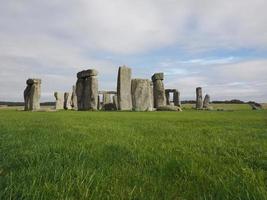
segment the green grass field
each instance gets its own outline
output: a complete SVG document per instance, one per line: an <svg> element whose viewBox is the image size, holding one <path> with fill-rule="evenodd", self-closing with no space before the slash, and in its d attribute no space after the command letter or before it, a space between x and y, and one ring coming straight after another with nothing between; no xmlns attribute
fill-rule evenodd
<svg viewBox="0 0 267 200"><path fill-rule="evenodd" d="M258 200L267 199L267 110L255 111L241 107L234 107L236 111L201 111L187 110L183 112L78 112L71 111L53 112L27 112L11 110L0 110L0 136L1 140L0 169L0 199L128 199L253 199Z"/></svg>

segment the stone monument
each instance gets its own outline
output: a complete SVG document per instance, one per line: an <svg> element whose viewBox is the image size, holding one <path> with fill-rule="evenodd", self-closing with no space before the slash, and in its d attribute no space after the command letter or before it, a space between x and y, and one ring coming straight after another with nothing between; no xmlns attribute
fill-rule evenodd
<svg viewBox="0 0 267 200"><path fill-rule="evenodd" d="M24 91L24 101L25 103L24 110L28 111L35 111L40 109L40 105L41 89L41 80L39 79L28 79L26 82L27 86L25 90Z"/></svg>

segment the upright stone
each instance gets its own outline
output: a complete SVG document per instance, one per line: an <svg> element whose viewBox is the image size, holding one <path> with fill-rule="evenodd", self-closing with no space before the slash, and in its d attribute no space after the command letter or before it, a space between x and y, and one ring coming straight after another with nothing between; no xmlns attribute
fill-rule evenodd
<svg viewBox="0 0 267 200"><path fill-rule="evenodd" d="M207 109L208 107L209 109L210 100L210 96L207 94L206 93L203 103L203 108Z"/></svg>
<svg viewBox="0 0 267 200"><path fill-rule="evenodd" d="M154 82L150 81L150 102L149 111L153 111L154 109L154 103L153 88L153 83Z"/></svg>
<svg viewBox="0 0 267 200"><path fill-rule="evenodd" d="M133 79L131 82L131 83L132 103L134 112L135 111L150 111L151 109L151 93L150 80L146 79Z"/></svg>
<svg viewBox="0 0 267 200"><path fill-rule="evenodd" d="M77 106L78 110L84 110L84 106L83 97L84 93L83 95L84 91L84 79L80 78L79 77L76 83L76 88L77 102Z"/></svg>
<svg viewBox="0 0 267 200"><path fill-rule="evenodd" d="M55 105L55 109L58 110L64 109L64 94L59 92L54 92L54 96L56 99Z"/></svg>
<svg viewBox="0 0 267 200"><path fill-rule="evenodd" d="M41 89L41 80L39 79L28 79L26 83L27 83L27 86L25 90L24 91L24 97L25 105L24 110L28 110L35 111L40 109L40 105Z"/></svg>
<svg viewBox="0 0 267 200"><path fill-rule="evenodd" d="M131 88L131 77L132 71L131 73L131 68L125 67L127 66L121 66L123 67L119 67L117 81L117 90L118 106L119 110L132 110L132 105Z"/></svg>
<svg viewBox="0 0 267 200"><path fill-rule="evenodd" d="M174 105L180 107L181 107L180 94L181 93L177 90L176 89L173 93L173 97Z"/></svg>
<svg viewBox="0 0 267 200"><path fill-rule="evenodd" d="M117 110L118 110L118 102L117 95L114 95L113 98L114 109Z"/></svg>
<svg viewBox="0 0 267 200"><path fill-rule="evenodd" d="M77 100L76 90L76 86L73 86L71 98L71 105L72 109L77 110L78 109Z"/></svg>
<svg viewBox="0 0 267 200"><path fill-rule="evenodd" d="M156 108L160 106L165 106L166 104L166 99L164 85L163 83L164 75L163 73L156 73L152 76L153 86L154 103L154 107Z"/></svg>
<svg viewBox="0 0 267 200"><path fill-rule="evenodd" d="M64 94L64 108L65 110L69 110L72 109L71 102L71 97L70 93L66 92Z"/></svg>
<svg viewBox="0 0 267 200"><path fill-rule="evenodd" d="M196 109L202 109L203 107L202 92L202 88L201 87L197 87L196 90Z"/></svg>
<svg viewBox="0 0 267 200"><path fill-rule="evenodd" d="M111 94L105 93L103 95L103 103L104 105L112 103Z"/></svg>
<svg viewBox="0 0 267 200"><path fill-rule="evenodd" d="M102 109L101 98L100 100L100 95L98 95L98 100L97 109L100 110Z"/></svg>
<svg viewBox="0 0 267 200"><path fill-rule="evenodd" d="M166 101L166 105L170 105L170 92L167 90L165 90Z"/></svg>
<svg viewBox="0 0 267 200"><path fill-rule="evenodd" d="M93 69L88 69L90 70L85 70L78 73L77 72L77 77L78 79L76 83L76 91L78 106L78 110L97 110L98 102L98 81L96 76L98 75L97 71Z"/></svg>

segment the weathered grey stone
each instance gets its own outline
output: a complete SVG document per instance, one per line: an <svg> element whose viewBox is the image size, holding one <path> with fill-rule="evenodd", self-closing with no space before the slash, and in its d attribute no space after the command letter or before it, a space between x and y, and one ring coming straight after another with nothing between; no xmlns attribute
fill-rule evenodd
<svg viewBox="0 0 267 200"><path fill-rule="evenodd" d="M156 73L152 76L152 80L153 82L157 80L164 80L164 73Z"/></svg>
<svg viewBox="0 0 267 200"><path fill-rule="evenodd" d="M170 92L166 90L165 91L166 101L166 105L170 105Z"/></svg>
<svg viewBox="0 0 267 200"><path fill-rule="evenodd" d="M84 91L84 79L78 78L77 82L76 83L76 88L77 102L77 106L78 110L83 110L84 108L84 104L83 99L84 93L83 95Z"/></svg>
<svg viewBox="0 0 267 200"><path fill-rule="evenodd" d="M132 106L131 87L131 77L132 71L131 73L131 68L125 67L127 66L121 66L123 67L119 67L118 73L117 84L117 92L118 104L119 110L132 110Z"/></svg>
<svg viewBox="0 0 267 200"><path fill-rule="evenodd" d="M159 106L157 109L157 111L182 111L182 109L180 107L172 105L167 105L163 106Z"/></svg>
<svg viewBox="0 0 267 200"><path fill-rule="evenodd" d="M207 109L208 108L209 108L210 101L210 97L207 93L204 98L203 104L203 108Z"/></svg>
<svg viewBox="0 0 267 200"><path fill-rule="evenodd" d="M113 98L113 102L115 110L118 110L118 102L117 95L114 95Z"/></svg>
<svg viewBox="0 0 267 200"><path fill-rule="evenodd" d="M100 110L102 109L102 105L100 97L100 95L98 95L98 98L97 109Z"/></svg>
<svg viewBox="0 0 267 200"><path fill-rule="evenodd" d="M252 110L259 110L263 109L263 106L261 104L254 102L249 102L250 107L251 105Z"/></svg>
<svg viewBox="0 0 267 200"><path fill-rule="evenodd" d="M176 90L176 91L173 92L173 101L175 106L181 107L180 94L180 92Z"/></svg>
<svg viewBox="0 0 267 200"><path fill-rule="evenodd" d="M201 87L197 87L196 90L196 109L202 109L203 107L202 92L202 88Z"/></svg>
<svg viewBox="0 0 267 200"><path fill-rule="evenodd" d="M157 73L152 76L153 86L154 103L154 107L156 108L160 106L165 106L166 104L166 99L164 85L162 79L163 81L163 73Z"/></svg>
<svg viewBox="0 0 267 200"><path fill-rule="evenodd" d="M104 106L106 104L112 103L111 94L105 93L103 95L103 102Z"/></svg>
<svg viewBox="0 0 267 200"><path fill-rule="evenodd" d="M133 79L131 82L131 83L132 103L134 112L135 111L150 111L151 109L151 93L150 80L146 79Z"/></svg>
<svg viewBox="0 0 267 200"><path fill-rule="evenodd" d="M64 108L65 110L69 110L72 109L71 102L71 96L69 92L65 92L64 95Z"/></svg>
<svg viewBox="0 0 267 200"><path fill-rule="evenodd" d="M153 87L153 83L154 82L150 81L150 98L149 111L154 111L154 102Z"/></svg>
<svg viewBox="0 0 267 200"><path fill-rule="evenodd" d="M98 104L98 81L96 76L97 72L96 70L92 69L88 70L87 70L77 73L77 75L78 79L76 83L76 92L77 98L78 110L97 110Z"/></svg>
<svg viewBox="0 0 267 200"><path fill-rule="evenodd" d="M55 105L55 109L58 110L64 109L64 94L59 92L54 92L54 96L56 99Z"/></svg>
<svg viewBox="0 0 267 200"><path fill-rule="evenodd" d="M83 78L81 79L86 78L92 76L97 76L98 74L97 70L93 69L87 69L89 70L84 70L80 72L77 73L77 78Z"/></svg>
<svg viewBox="0 0 267 200"><path fill-rule="evenodd" d="M41 80L39 79L29 79L26 81L27 85L26 89L24 91L24 99L25 103L24 110L28 110L35 111L40 109L40 105L41 89Z"/></svg>
<svg viewBox="0 0 267 200"><path fill-rule="evenodd" d="M76 90L76 86L73 86L71 98L71 106L73 110L77 110L78 109L77 100Z"/></svg>
<svg viewBox="0 0 267 200"><path fill-rule="evenodd" d="M95 76L91 76L91 77L86 78L84 82L84 93L83 97L84 103L84 110L97 110L98 98L98 81L96 77Z"/></svg>

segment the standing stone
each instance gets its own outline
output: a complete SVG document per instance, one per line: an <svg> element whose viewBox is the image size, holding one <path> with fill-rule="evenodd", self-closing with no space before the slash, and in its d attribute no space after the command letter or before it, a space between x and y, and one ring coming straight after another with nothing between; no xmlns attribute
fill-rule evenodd
<svg viewBox="0 0 267 200"><path fill-rule="evenodd" d="M154 82L150 81L150 102L149 111L153 111L154 109L154 103L153 88L153 83Z"/></svg>
<svg viewBox="0 0 267 200"><path fill-rule="evenodd" d="M35 111L40 109L40 105L41 89L41 80L39 79L28 79L26 83L27 83L27 86L25 90L24 91L24 97L25 105L24 110L28 110Z"/></svg>
<svg viewBox="0 0 267 200"><path fill-rule="evenodd" d="M197 87L196 90L196 109L202 109L203 108L202 93L202 88L201 87Z"/></svg>
<svg viewBox="0 0 267 200"><path fill-rule="evenodd" d="M173 101L175 106L181 107L180 94L180 92L176 90L173 92Z"/></svg>
<svg viewBox="0 0 267 200"><path fill-rule="evenodd" d="M206 93L203 103L203 108L207 108L205 109L209 108L210 100L210 96L207 94Z"/></svg>
<svg viewBox="0 0 267 200"><path fill-rule="evenodd" d="M134 112L135 111L150 111L151 109L151 93L150 80L146 79L133 79L131 82L131 83L132 103Z"/></svg>
<svg viewBox="0 0 267 200"><path fill-rule="evenodd" d="M119 67L118 73L117 84L117 92L118 104L119 110L132 110L132 106L131 87L131 77L132 71L131 73L131 68L125 67L127 66L121 66L123 67Z"/></svg>
<svg viewBox="0 0 267 200"><path fill-rule="evenodd" d="M77 98L78 110L97 110L98 104L98 81L97 77L96 77L98 73L97 71L93 69L88 69L90 70L85 70L78 73L77 72L77 77L78 79L76 83L76 92Z"/></svg>
<svg viewBox="0 0 267 200"><path fill-rule="evenodd" d="M71 105L72 109L77 110L78 109L77 100L76 90L76 86L73 86L71 98Z"/></svg>
<svg viewBox="0 0 267 200"><path fill-rule="evenodd" d="M170 92L167 90L165 90L166 101L166 105L170 105Z"/></svg>
<svg viewBox="0 0 267 200"><path fill-rule="evenodd" d="M71 104L71 97L70 93L66 92L64 94L64 109L67 110L72 109Z"/></svg>
<svg viewBox="0 0 267 200"><path fill-rule="evenodd" d="M164 85L163 83L164 75L163 73L156 73L152 76L153 86L154 103L154 107L156 108L160 106L165 106L166 104L166 99Z"/></svg>
<svg viewBox="0 0 267 200"><path fill-rule="evenodd" d="M59 92L55 92L54 95L56 99L55 105L55 109L58 110L64 109L64 94Z"/></svg>
<svg viewBox="0 0 267 200"><path fill-rule="evenodd" d="M76 88L77 102L77 106L78 110L82 110L84 109L83 100L84 84L84 80L80 78L79 77L76 83Z"/></svg>
<svg viewBox="0 0 267 200"><path fill-rule="evenodd" d="M118 102L117 95L114 95L113 98L113 102L115 110L118 110Z"/></svg>
<svg viewBox="0 0 267 200"><path fill-rule="evenodd" d="M111 96L111 94L105 93L103 95L103 104L106 105L104 104L108 104L112 103Z"/></svg>
<svg viewBox="0 0 267 200"><path fill-rule="evenodd" d="M100 100L100 95L98 95L98 100L97 109L100 110L102 109L101 98Z"/></svg>

